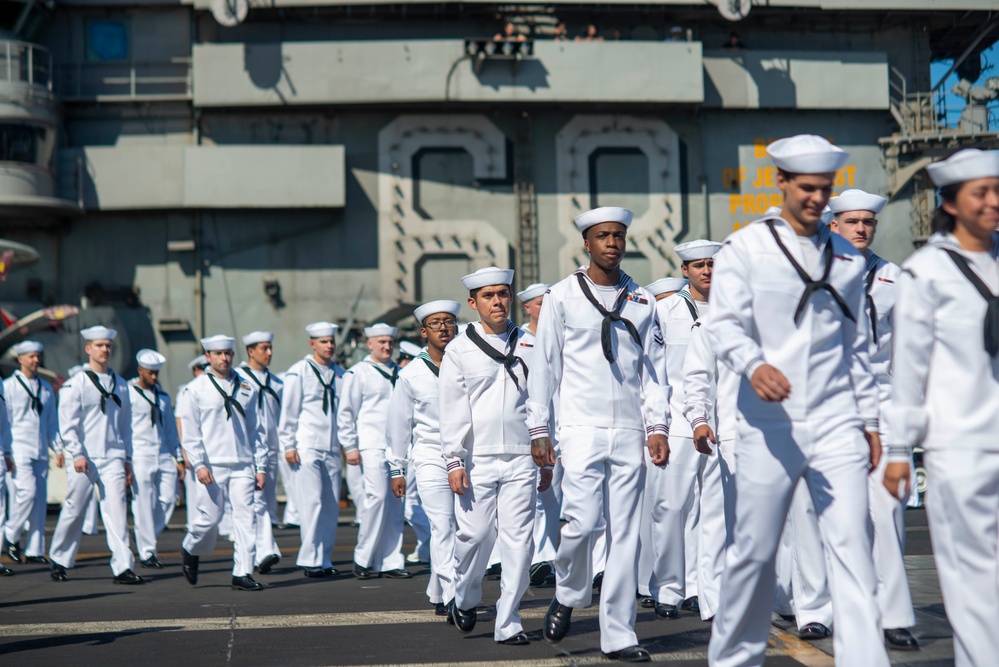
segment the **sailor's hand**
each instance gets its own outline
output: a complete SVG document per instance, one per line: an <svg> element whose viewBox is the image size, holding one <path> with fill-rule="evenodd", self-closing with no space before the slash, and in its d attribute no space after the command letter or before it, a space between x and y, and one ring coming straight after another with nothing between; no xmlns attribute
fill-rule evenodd
<svg viewBox="0 0 999 667"><path fill-rule="evenodd" d="M134 478L132 465L130 462L126 461L124 465L126 485L130 487L133 483Z"/></svg>
<svg viewBox="0 0 999 667"><path fill-rule="evenodd" d="M871 471L875 470L878 466L882 455L882 449L879 432L865 431L864 435L870 450L870 467Z"/></svg>
<svg viewBox="0 0 999 667"><path fill-rule="evenodd" d="M5 464L8 473L15 473L16 469L14 459L10 456L4 456Z"/></svg>
<svg viewBox="0 0 999 667"><path fill-rule="evenodd" d="M788 398L791 392L791 385L785 376L776 368L768 364L764 364L755 370L750 381L753 389L762 400L769 402L780 402Z"/></svg>
<svg viewBox="0 0 999 667"><path fill-rule="evenodd" d="M552 466L555 464L555 452L550 438L546 436L545 437L534 439L531 443L531 452L533 460L539 467Z"/></svg>
<svg viewBox="0 0 999 667"><path fill-rule="evenodd" d="M88 462L86 457L80 457L74 460L74 469L76 472L86 474L88 471Z"/></svg>
<svg viewBox="0 0 999 667"><path fill-rule="evenodd" d="M695 448L699 453L707 455L712 454L712 449L708 443L717 444L716 437L711 428L705 424L701 424L693 431L693 439Z"/></svg>
<svg viewBox="0 0 999 667"><path fill-rule="evenodd" d="M263 490L266 484L266 473L256 473L255 478L255 489L258 491Z"/></svg>
<svg viewBox="0 0 999 667"><path fill-rule="evenodd" d="M397 477L391 479L391 485L392 491L396 498L404 498L406 490L406 481L405 477Z"/></svg>
<svg viewBox="0 0 999 667"><path fill-rule="evenodd" d="M285 456L286 462L291 466L300 465L301 461L297 451L298 450L293 449L286 451Z"/></svg>
<svg viewBox="0 0 999 667"><path fill-rule="evenodd" d="M454 493L460 496L464 496L464 490L470 487L466 471L463 467L452 471L448 475L449 486Z"/></svg>
<svg viewBox="0 0 999 667"><path fill-rule="evenodd" d="M540 468L540 480L537 488L538 492L543 492L549 489L551 486L553 476L553 472L551 468Z"/></svg>
<svg viewBox="0 0 999 667"><path fill-rule="evenodd" d="M215 481L211 472L207 467L203 466L196 471L196 476L199 482L206 486L211 484Z"/></svg>
<svg viewBox="0 0 999 667"><path fill-rule="evenodd" d="M345 456L348 465L361 465L362 461L361 456L359 450L352 450L354 451L347 452Z"/></svg>
<svg viewBox="0 0 999 667"><path fill-rule="evenodd" d="M60 452L56 454L56 464L57 468L63 468L65 465L65 458L64 453Z"/></svg>
<svg viewBox="0 0 999 667"><path fill-rule="evenodd" d="M911 471L909 462L889 462L886 467L883 482L885 487L891 495L901 501L905 499L911 490L910 487Z"/></svg>
<svg viewBox="0 0 999 667"><path fill-rule="evenodd" d="M185 472L185 465L182 458L181 460L176 461L177 470L178 472L178 476L183 479Z"/></svg>
<svg viewBox="0 0 999 667"><path fill-rule="evenodd" d="M660 433L653 433L648 439L647 444L653 464L659 467L664 467L668 464L670 453L670 449L667 437Z"/></svg>

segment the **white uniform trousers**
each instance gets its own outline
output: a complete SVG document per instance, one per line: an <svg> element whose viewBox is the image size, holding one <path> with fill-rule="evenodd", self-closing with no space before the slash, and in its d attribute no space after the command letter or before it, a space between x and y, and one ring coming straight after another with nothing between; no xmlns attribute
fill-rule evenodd
<svg viewBox="0 0 999 667"><path fill-rule="evenodd" d="M532 536L539 469L528 454L473 456L466 466L470 488L464 490L464 495L455 497L456 536L455 541L455 604L458 609L467 610L475 608L482 599L482 582L492 548L498 539L503 557L499 599L496 604L495 641L503 641L523 631L518 610L521 600L529 585L529 569L533 553Z"/></svg>
<svg viewBox="0 0 999 667"><path fill-rule="evenodd" d="M553 562L556 556L560 526L561 502L561 488L562 466L557 461L552 470L553 476L551 486L545 491L537 494L533 535L534 545L534 554L533 559L534 563L547 562Z"/></svg>
<svg viewBox="0 0 999 667"><path fill-rule="evenodd" d="M654 492L650 487L657 478L649 472L653 466L647 446L644 450L644 459L647 472L642 494L638 572L638 582L637 593L643 596L651 596L650 585L654 559L652 537L652 505L654 501Z"/></svg>
<svg viewBox="0 0 999 667"><path fill-rule="evenodd" d="M7 474L7 484L10 497L9 514L5 528L5 539L11 543L17 544L25 534L27 539L23 549L24 555L30 557L44 556L45 552L45 527L49 462L45 460L16 460L16 469L13 475Z"/></svg>
<svg viewBox="0 0 999 667"><path fill-rule="evenodd" d="M348 492L355 507L355 523L362 524L366 505L364 481L364 476L362 466L354 466L348 465L346 471L346 483ZM362 464L364 454L362 452Z"/></svg>
<svg viewBox="0 0 999 667"><path fill-rule="evenodd" d="M256 517L255 528L255 566L260 564L268 556L276 555L280 557L281 553L274 537L273 524L277 522L277 515L271 511L272 500L276 507L277 467L278 452L269 452L266 465L266 482L263 490L254 490L254 501L253 506Z"/></svg>
<svg viewBox="0 0 999 667"><path fill-rule="evenodd" d="M443 459L431 461L417 461L412 464L422 505L430 525L430 551L431 575L427 590L429 601L433 604L440 602L447 603L455 597L455 577L454 564L456 523L455 522L455 497L449 486L447 472ZM407 488L407 495L411 492Z"/></svg>
<svg viewBox="0 0 999 667"><path fill-rule="evenodd" d="M234 577L253 575L255 540L255 515L253 507L255 482L254 468L250 465L233 467L214 465L210 468L215 481L208 485L198 483L195 499L195 516L192 528L186 535L182 543L184 550L195 556L207 555L212 549L219 531L227 499L232 509L233 551L234 563L232 573Z"/></svg>
<svg viewBox="0 0 999 667"><path fill-rule="evenodd" d="M556 562L556 596L561 604L575 608L588 607L592 601L593 555L596 532L604 522L606 527L606 563L601 592L599 616L601 650L607 653L638 644L634 629L637 611L636 593L640 518L646 470L643 461L646 437L643 429L578 427L562 425L561 429L563 514L568 522L563 526Z"/></svg>
<svg viewBox="0 0 999 667"><path fill-rule="evenodd" d="M653 467L648 471L654 478L650 488L652 492L652 512L651 535L653 554L653 567L650 582L650 592L657 602L664 604L679 605L683 600L696 594L696 564L697 540L696 523L698 510L696 492L705 457L695 450L692 438L675 438L670 441L670 463L664 468Z"/></svg>
<svg viewBox="0 0 999 667"><path fill-rule="evenodd" d="M173 458L165 454L147 456L139 455L133 457L133 485L132 512L137 549L140 560L145 560L157 554L157 537L167 525L167 515L176 502L178 485L178 476L176 464Z"/></svg>
<svg viewBox="0 0 999 667"><path fill-rule="evenodd" d="M418 485L415 475L415 468L411 465L406 471L406 495L404 499L404 518L406 523L411 526L416 536L416 545L413 552L421 562L430 562L430 522L422 505L422 501L418 491Z"/></svg>
<svg viewBox="0 0 999 667"><path fill-rule="evenodd" d="M75 474L67 479L67 494L54 531L49 558L55 563L71 569L74 565L81 539L88 506L92 501L96 485L108 546L111 551L111 568L115 577L134 566L134 557L129 545L124 459L88 459L88 472L84 474ZM67 458L66 466L72 468L73 462Z"/></svg>
<svg viewBox="0 0 999 667"><path fill-rule="evenodd" d="M883 485L884 472L887 466L887 456L883 455L878 467L869 477L870 518L873 531L873 557L878 580L878 601L882 617L883 627L887 629L909 628L915 626L915 616L904 561L905 536L904 515L906 506L899 500L893 497Z"/></svg>
<svg viewBox="0 0 999 667"><path fill-rule="evenodd" d="M994 665L999 655L999 452L953 447L949 449L926 451L924 459L931 484L927 506L931 539L947 615L954 632L954 654L956 667Z"/></svg>
<svg viewBox="0 0 999 667"><path fill-rule="evenodd" d="M82 530L83 534L94 535L98 534L99 502L99 497L95 494L91 494L91 498L84 511L84 520ZM66 482L67 490L73 485L73 478L84 474L76 472L71 459L67 459L64 468L67 480Z"/></svg>
<svg viewBox="0 0 999 667"><path fill-rule="evenodd" d="M279 452L278 459L278 468L280 476L282 488L286 499L283 516L281 523L285 525L289 525L300 526L300 520L297 507L294 474L284 455Z"/></svg>
<svg viewBox="0 0 999 667"><path fill-rule="evenodd" d="M361 466L364 477L364 512L354 552L354 563L381 572L404 568L404 559L401 551L402 546L404 522L403 501L392 494L390 474L384 449L368 449L361 452L362 461Z"/></svg>
<svg viewBox="0 0 999 667"><path fill-rule="evenodd" d="M738 425L735 540L728 552L722 582L721 606L714 622L709 647L709 664L715 667L763 664L775 591L775 556L798 479L805 476L816 510L828 557L835 627L834 648L837 664L882 667L889 666L876 601L876 577L871 557L871 541L867 526L867 474L868 448L856 418L833 419L825 418L798 422L769 422L753 424L740 417ZM993 511L993 523L999 511Z"/></svg>
<svg viewBox="0 0 999 667"><path fill-rule="evenodd" d="M341 458L339 452L321 452L299 449L301 463L293 468L294 484L298 490L297 495L301 545L296 563L299 567L320 568L332 568L332 557L338 523L341 486Z"/></svg>
<svg viewBox="0 0 999 667"><path fill-rule="evenodd" d="M831 629L834 624L830 583L827 574L827 559L817 516L808 485L803 477L798 483L794 492L789 513L790 524L791 588L792 603L798 629L812 623L819 623Z"/></svg>
<svg viewBox="0 0 999 667"><path fill-rule="evenodd" d="M793 601L792 580L793 556L790 512L782 528L782 533L775 558L775 565L776 585L774 599L774 611L783 616L791 616L795 614Z"/></svg>
<svg viewBox="0 0 999 667"><path fill-rule="evenodd" d="M700 509L697 558L697 587L701 619L708 620L716 614L720 603L721 580L724 569L725 555L732 536L731 528L734 522L734 497L734 481L729 463L733 456L731 442L725 442L713 447L713 453L705 457L700 494Z"/></svg>

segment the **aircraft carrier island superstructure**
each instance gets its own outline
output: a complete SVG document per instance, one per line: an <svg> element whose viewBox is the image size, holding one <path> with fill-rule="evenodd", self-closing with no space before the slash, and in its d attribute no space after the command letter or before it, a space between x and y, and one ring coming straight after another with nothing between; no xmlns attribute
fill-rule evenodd
<svg viewBox="0 0 999 667"><path fill-rule="evenodd" d="M357 327L380 319L412 327L411 305L434 298L462 298L458 276L490 263L516 268L518 286L561 278L585 261L571 218L594 205L619 204L636 211L625 268L641 282L680 272L673 245L698 237L722 238L781 200L764 146L774 138L802 132L820 133L850 151L850 162L837 174L836 189L859 187L892 197L881 218L876 251L899 261L925 236L933 195L919 170L929 158L965 145L997 146L987 107L999 92L982 68L980 53L999 38L996 0L721 0L534 4L304 0L31 0L3 3L5 27L0 56L0 237L35 248L38 261L13 271L2 288L2 305L15 316L57 303L81 308L58 332L43 333L47 366L61 372L83 357L77 329L100 322L120 330L112 366L125 376L134 372L134 351L153 346L170 359L160 379L168 391L190 378L186 366L202 334L276 331L275 370L283 370L305 352L304 324L326 318L345 326L348 353ZM959 120L945 117L929 63L953 59L967 107Z"/></svg>

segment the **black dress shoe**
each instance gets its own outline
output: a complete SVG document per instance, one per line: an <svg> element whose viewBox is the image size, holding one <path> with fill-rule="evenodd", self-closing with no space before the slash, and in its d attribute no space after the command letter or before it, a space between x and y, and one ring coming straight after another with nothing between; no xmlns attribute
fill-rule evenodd
<svg viewBox="0 0 999 667"><path fill-rule="evenodd" d="M506 645L526 645L530 643L530 640L524 632L520 632L504 640L501 640L496 643Z"/></svg>
<svg viewBox="0 0 999 667"><path fill-rule="evenodd" d="M808 623L799 630L799 636L801 639L814 640L826 638L832 635L830 629L826 626L820 623Z"/></svg>
<svg viewBox="0 0 999 667"><path fill-rule="evenodd" d="M369 568L361 566L355 562L353 568L353 574L355 578L363 580L378 578L381 576L381 573L375 572Z"/></svg>
<svg viewBox="0 0 999 667"><path fill-rule="evenodd" d="M182 569L185 579L192 585L196 585L198 580L199 558L198 556L194 556L185 550L182 550Z"/></svg>
<svg viewBox="0 0 999 667"><path fill-rule="evenodd" d="M15 575L12 570L1 564L0 565L0 576L7 577Z"/></svg>
<svg viewBox="0 0 999 667"><path fill-rule="evenodd" d="M545 562L540 562L532 565L529 570L530 582L530 586L540 586L544 584L552 571L551 563Z"/></svg>
<svg viewBox="0 0 999 667"><path fill-rule="evenodd" d="M48 564L50 563L49 559L44 556L26 556L23 561L27 564Z"/></svg>
<svg viewBox="0 0 999 667"><path fill-rule="evenodd" d="M914 637L908 629L901 628L899 629L884 629L884 635L887 645L891 650L910 651L920 650L918 644Z"/></svg>
<svg viewBox="0 0 999 667"><path fill-rule="evenodd" d="M280 562L280 556L276 554L271 554L262 560L257 569L260 574L269 574L272 568Z"/></svg>
<svg viewBox="0 0 999 667"><path fill-rule="evenodd" d="M468 610L459 610L455 604L452 611L452 617L458 630L464 634L470 633L475 627L477 620L477 613L475 608Z"/></svg>
<svg viewBox="0 0 999 667"><path fill-rule="evenodd" d="M676 605L656 603L655 610L657 617L667 619L676 619L679 615L679 610Z"/></svg>
<svg viewBox="0 0 999 667"><path fill-rule="evenodd" d="M380 573L387 578L394 579L405 579L412 578L413 574L403 569L395 569L391 570Z"/></svg>
<svg viewBox="0 0 999 667"><path fill-rule="evenodd" d="M51 567L50 577L53 581L60 582L64 582L68 580L68 578L65 567L56 563L52 563L52 569Z"/></svg>
<svg viewBox="0 0 999 667"><path fill-rule="evenodd" d="M617 651L609 652L605 653L605 656L611 659L626 662L647 662L651 660L651 656L647 650L637 645Z"/></svg>
<svg viewBox="0 0 999 667"><path fill-rule="evenodd" d="M572 608L563 605L558 602L557 598L554 597L545 616L543 630L544 638L551 643L558 643L567 635L571 624L571 620Z"/></svg>
<svg viewBox="0 0 999 667"><path fill-rule="evenodd" d="M247 575L245 576L233 576L231 582L231 588L235 590L252 591L258 591L264 588L263 584L255 581L251 576Z"/></svg>
<svg viewBox="0 0 999 667"><path fill-rule="evenodd" d="M159 569L163 569L164 565L159 561L157 555L153 555L148 558L144 560L140 560L140 564L145 568Z"/></svg>
<svg viewBox="0 0 999 667"><path fill-rule="evenodd" d="M304 576L310 578L323 578L328 576L327 570L323 568L319 567L303 567Z"/></svg>
<svg viewBox="0 0 999 667"><path fill-rule="evenodd" d="M601 591L604 572L602 571L595 575L592 583L592 587L597 594L599 595Z"/></svg>
<svg viewBox="0 0 999 667"><path fill-rule="evenodd" d="M445 608L447 619L447 623L450 625L455 625L454 616L455 601L453 597L449 602L445 604Z"/></svg>
<svg viewBox="0 0 999 667"><path fill-rule="evenodd" d="M639 605L643 608L655 608L656 604L655 599L650 596L643 596L639 595Z"/></svg>
<svg viewBox="0 0 999 667"><path fill-rule="evenodd" d="M12 543L4 539L3 551L14 563L22 563L22 551L19 543Z"/></svg>
<svg viewBox="0 0 999 667"><path fill-rule="evenodd" d="M695 613L699 613L699 605L698 596L692 596L692 597L685 599L680 606L680 610L690 611Z"/></svg>
<svg viewBox="0 0 999 667"><path fill-rule="evenodd" d="M120 574L113 577L114 584L131 585L141 585L145 583L145 580L140 576L134 573L130 568Z"/></svg>
<svg viewBox="0 0 999 667"><path fill-rule="evenodd" d="M443 617L448 615L448 611L446 606L444 602L440 602L435 604L435 616Z"/></svg>
<svg viewBox="0 0 999 667"><path fill-rule="evenodd" d="M500 576L502 572L502 567L501 563L497 563L489 567L488 567L485 573L485 576Z"/></svg>

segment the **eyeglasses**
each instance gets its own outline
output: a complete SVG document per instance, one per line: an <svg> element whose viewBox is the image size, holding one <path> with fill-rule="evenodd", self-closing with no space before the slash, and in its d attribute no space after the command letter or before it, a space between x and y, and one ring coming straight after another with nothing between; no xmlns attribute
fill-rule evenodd
<svg viewBox="0 0 999 667"><path fill-rule="evenodd" d="M446 329L452 329L456 327L456 320L445 320L443 321L436 321L427 323L425 326L433 331L440 331Z"/></svg>

